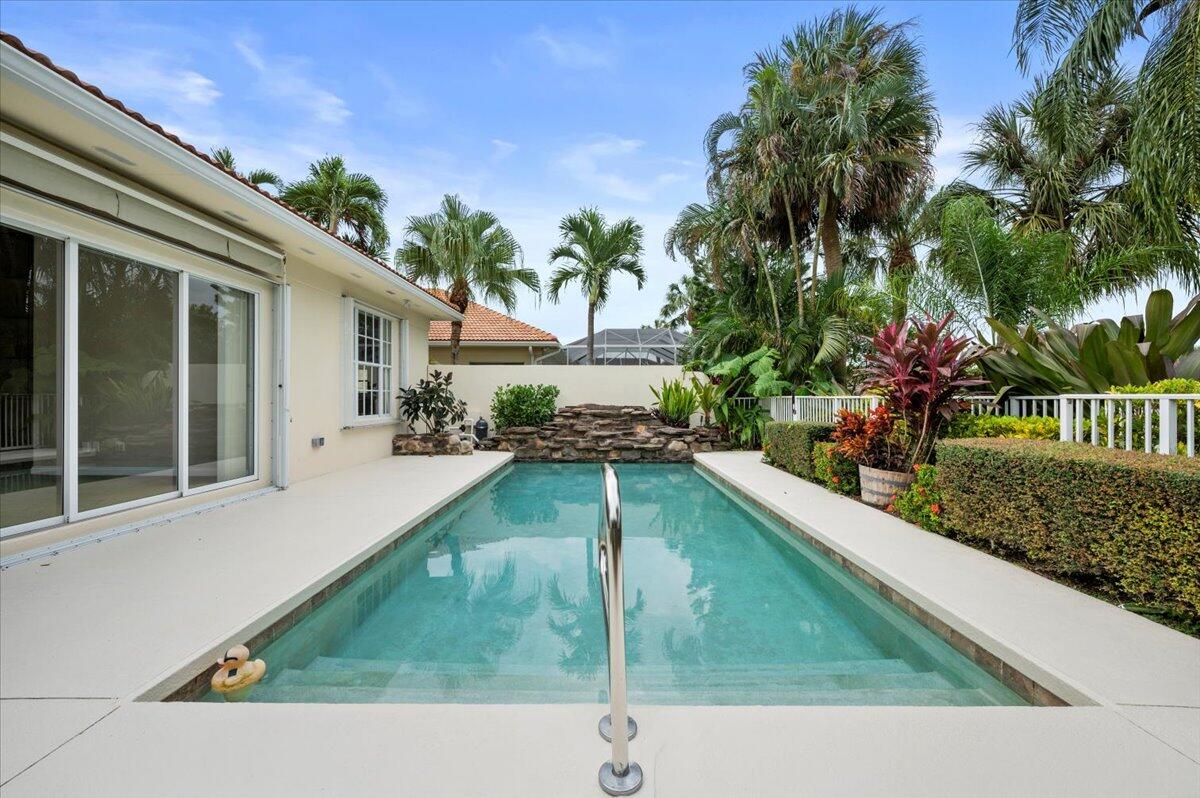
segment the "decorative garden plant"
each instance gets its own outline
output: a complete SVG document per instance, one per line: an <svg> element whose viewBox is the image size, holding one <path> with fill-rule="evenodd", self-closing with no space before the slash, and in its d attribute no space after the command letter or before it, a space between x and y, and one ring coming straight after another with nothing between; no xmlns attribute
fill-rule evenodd
<svg viewBox="0 0 1200 798"><path fill-rule="evenodd" d="M873 350L866 357L863 384L864 389L882 394L884 405L896 421L905 423L911 440L907 464L923 464L928 462L939 432L962 407L962 402L954 397L965 389L986 384L986 380L970 376L969 369L980 357L968 338L955 336L946 330L954 315L950 313L940 321L892 323L881 330L872 338Z"/></svg>
<svg viewBox="0 0 1200 798"><path fill-rule="evenodd" d="M668 381L664 379L660 390L651 386L650 389L655 397L655 412L668 426L685 428L690 426L691 416L696 413L699 408L699 403L696 392L690 387L679 380Z"/></svg>
<svg viewBox="0 0 1200 798"><path fill-rule="evenodd" d="M418 421L424 424L429 433L436 434L444 433L452 425L461 424L465 418L467 407L465 402L456 398L451 390L452 374L434 370L428 379L421 379L415 386L401 391L399 395L401 416L414 427Z"/></svg>
<svg viewBox="0 0 1200 798"><path fill-rule="evenodd" d="M1172 377L1200 379L1200 350L1195 347L1200 338L1200 296L1194 297L1183 311L1172 318L1173 300L1170 290L1162 289L1150 293L1143 315L1126 316L1118 323L1108 318L1067 329L1049 322L1041 332L1031 325L1018 331L993 319L988 322L1000 337L1000 343L984 351L980 362L984 372L998 389L1008 385L1022 394L1043 395L1066 393L1101 393L1116 385L1142 385Z"/></svg>

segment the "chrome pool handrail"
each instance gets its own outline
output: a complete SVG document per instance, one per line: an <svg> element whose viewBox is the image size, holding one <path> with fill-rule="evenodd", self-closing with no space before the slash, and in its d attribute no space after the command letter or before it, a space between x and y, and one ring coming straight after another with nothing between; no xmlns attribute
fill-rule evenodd
<svg viewBox="0 0 1200 798"><path fill-rule="evenodd" d="M607 636L610 713L600 720L600 734L612 744L611 760L602 765L599 775L600 786L608 795L630 795L642 786L642 771L638 763L629 761L629 740L637 733L636 723L628 716L625 637L625 609L623 585L622 520L619 480L611 465L602 464L603 485L600 526L598 533L598 567L604 616Z"/></svg>

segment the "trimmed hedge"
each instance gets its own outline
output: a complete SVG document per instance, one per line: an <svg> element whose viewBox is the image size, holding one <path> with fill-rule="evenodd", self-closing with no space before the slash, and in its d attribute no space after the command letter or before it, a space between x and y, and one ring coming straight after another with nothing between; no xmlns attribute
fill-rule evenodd
<svg viewBox="0 0 1200 798"><path fill-rule="evenodd" d="M1059 421L1052 417L1033 416L1025 417L985 415L972 415L961 412L952 419L943 437L948 439L969 438L1011 438L1045 440L1057 440L1059 436Z"/></svg>
<svg viewBox="0 0 1200 798"><path fill-rule="evenodd" d="M813 480L822 484L832 491L846 495L857 496L860 489L857 464L838 452L836 443L822 441L814 444L813 453Z"/></svg>
<svg viewBox="0 0 1200 798"><path fill-rule="evenodd" d="M1010 439L966 439L938 443L936 485L941 500L942 520L957 536L1020 555L1039 568L1089 583L1118 599L1157 606L1195 619L1200 618L1200 460L1103 448L1082 444Z"/></svg>
<svg viewBox="0 0 1200 798"><path fill-rule="evenodd" d="M834 425L814 422L773 422L766 424L764 435L764 450L771 463L797 476L814 481L813 467L813 448L816 443L831 440Z"/></svg>

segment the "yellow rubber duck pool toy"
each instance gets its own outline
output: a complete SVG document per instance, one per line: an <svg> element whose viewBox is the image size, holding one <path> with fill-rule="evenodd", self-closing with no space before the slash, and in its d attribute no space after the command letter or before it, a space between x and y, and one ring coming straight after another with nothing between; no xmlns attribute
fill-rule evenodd
<svg viewBox="0 0 1200 798"><path fill-rule="evenodd" d="M217 661L218 671L212 676L211 686L214 691L222 695L225 701L232 702L244 701L249 695L254 685L262 679L266 672L266 664L262 659L250 660L250 651L245 645L239 645L231 648L226 652L225 656Z"/></svg>

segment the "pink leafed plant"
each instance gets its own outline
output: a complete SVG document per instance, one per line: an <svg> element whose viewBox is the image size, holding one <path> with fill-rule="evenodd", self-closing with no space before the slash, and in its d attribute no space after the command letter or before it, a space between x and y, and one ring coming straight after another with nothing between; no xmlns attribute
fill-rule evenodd
<svg viewBox="0 0 1200 798"><path fill-rule="evenodd" d="M912 438L910 464L923 464L929 461L938 433L951 418L964 407L964 403L954 397L963 390L984 384L988 381L969 375L969 369L978 359L980 352L967 337L957 337L946 330L954 314L950 313L939 321L910 321L888 324L872 338L873 351L866 356L863 386L883 394L888 410L907 424Z"/></svg>

